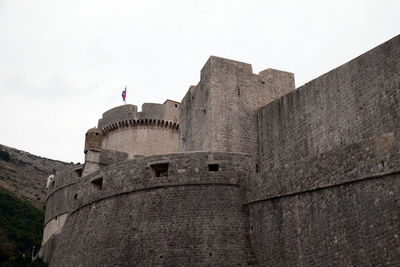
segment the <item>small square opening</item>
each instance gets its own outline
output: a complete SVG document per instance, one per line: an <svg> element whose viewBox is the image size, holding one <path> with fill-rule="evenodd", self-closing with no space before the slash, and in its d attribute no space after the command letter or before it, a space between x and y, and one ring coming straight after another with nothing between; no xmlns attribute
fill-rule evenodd
<svg viewBox="0 0 400 267"><path fill-rule="evenodd" d="M93 192L97 192L102 190L103 181L103 177L101 177L96 179L92 181L91 180L92 190Z"/></svg>
<svg viewBox="0 0 400 267"><path fill-rule="evenodd" d="M169 163L162 163L158 164L154 164L150 165L153 171L153 178L158 177L163 177L168 176L168 171Z"/></svg>
<svg viewBox="0 0 400 267"><path fill-rule="evenodd" d="M83 176L82 175L83 170L84 169L81 168L74 170L75 176L76 177L78 178Z"/></svg>
<svg viewBox="0 0 400 267"><path fill-rule="evenodd" d="M209 164L208 167L209 172L215 172L219 171L219 164Z"/></svg>

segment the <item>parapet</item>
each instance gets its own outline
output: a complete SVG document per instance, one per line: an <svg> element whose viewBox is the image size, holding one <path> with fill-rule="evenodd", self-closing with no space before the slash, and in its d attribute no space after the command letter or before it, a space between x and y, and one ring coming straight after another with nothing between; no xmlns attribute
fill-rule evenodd
<svg viewBox="0 0 400 267"><path fill-rule="evenodd" d="M136 119L138 118L137 111L137 105L126 104L111 109L103 113L102 119L100 119L98 123L98 127L99 129L103 129L106 127L115 123L132 119Z"/></svg>
<svg viewBox="0 0 400 267"><path fill-rule="evenodd" d="M170 121L174 123L178 123L179 117L179 113L180 103L175 101L170 100L166 100L163 104L149 103L144 103L142 106L142 111L140 114L140 118L143 119L147 119Z"/></svg>
<svg viewBox="0 0 400 267"><path fill-rule="evenodd" d="M146 155L144 156L159 154L178 152L178 138L180 103L172 100L166 100L163 104L151 103L143 103L141 112L137 112L137 107L133 105L123 105L112 109L104 113L102 117L99 121L99 128L104 136L102 144L102 149L123 152L127 153L131 159L139 155ZM98 161L98 155L94 155Z"/></svg>
<svg viewBox="0 0 400 267"><path fill-rule="evenodd" d="M179 111L180 103L175 101L170 100L166 100L163 104L153 103L144 103L142 106L142 111L140 112L137 111L137 106L129 104L119 106L111 109L103 113L102 119L100 119L98 124L98 128L104 131L107 128L113 128L113 126L136 121L137 121L139 125L141 120L146 121L157 121L164 122L169 124L169 122L174 123L177 125L179 124Z"/></svg>

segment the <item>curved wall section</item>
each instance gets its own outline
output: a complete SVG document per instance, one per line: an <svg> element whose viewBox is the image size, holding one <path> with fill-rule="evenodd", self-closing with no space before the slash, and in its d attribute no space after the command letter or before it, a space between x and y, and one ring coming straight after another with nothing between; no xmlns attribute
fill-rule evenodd
<svg viewBox="0 0 400 267"><path fill-rule="evenodd" d="M98 127L99 129L103 129L108 126L114 123L127 120L134 119L138 118L137 106L128 104L127 105L123 105L115 107L107 111L102 115L102 119L100 119L98 123Z"/></svg>
<svg viewBox="0 0 400 267"><path fill-rule="evenodd" d="M249 175L248 169L255 169L253 156L246 154L212 153L180 153L167 155L155 156L126 161L106 168L101 172L83 178L77 186L77 196L76 203L65 224L54 251L50 266L73 266L106 265L110 266L203 265L217 266L222 265L247 265L249 250L246 234L246 215L242 205L242 190L239 183ZM100 179L101 191L97 186Z"/></svg>
<svg viewBox="0 0 400 267"><path fill-rule="evenodd" d="M52 235L60 233L66 220L68 216L68 213L66 213L55 217L46 223L43 232L43 236L42 245L46 244L49 239Z"/></svg>
<svg viewBox="0 0 400 267"><path fill-rule="evenodd" d="M137 155L145 155L145 156L157 154L173 153L178 151L178 140L179 136L178 129L178 125L167 122L163 122L154 120L144 120L140 121L127 123L127 125L122 125L108 132L108 129L103 140L103 148L105 149L118 151L128 153L130 159Z"/></svg>
<svg viewBox="0 0 400 267"><path fill-rule="evenodd" d="M52 219L61 214L67 213L71 210L70 205L72 201L74 195L76 191L77 182L79 181L80 177L79 177L82 170L82 165L75 168L64 171L56 175L53 181L49 186L47 194L46 203L45 224Z"/></svg>
<svg viewBox="0 0 400 267"><path fill-rule="evenodd" d="M111 150L128 153L130 159L137 155L142 155L146 156L150 155L171 153L178 152L179 126L179 119L180 103L170 100L166 100L163 104L147 103L143 104L142 108L142 112L137 112L137 107L133 105L123 105L112 109L104 113L102 117L99 121L98 128L102 130L104 137L102 145L103 149Z"/></svg>

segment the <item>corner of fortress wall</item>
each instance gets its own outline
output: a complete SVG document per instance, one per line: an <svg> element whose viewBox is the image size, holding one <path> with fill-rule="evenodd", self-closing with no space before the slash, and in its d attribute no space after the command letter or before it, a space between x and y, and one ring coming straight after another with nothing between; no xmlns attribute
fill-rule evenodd
<svg viewBox="0 0 400 267"><path fill-rule="evenodd" d="M179 144L179 151L209 151L258 153L257 128L257 109L279 97L295 89L294 82L294 74L272 69L268 69L254 75L250 64L212 56L201 70L201 81L195 86L191 86L181 103L180 121L181 121Z"/></svg>

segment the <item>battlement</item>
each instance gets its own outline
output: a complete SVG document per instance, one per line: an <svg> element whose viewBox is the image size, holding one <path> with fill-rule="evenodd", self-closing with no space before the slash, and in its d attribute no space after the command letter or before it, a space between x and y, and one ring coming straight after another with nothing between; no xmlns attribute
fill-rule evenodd
<svg viewBox="0 0 400 267"><path fill-rule="evenodd" d="M137 106L128 104L119 106L109 110L104 113L98 124L98 128L102 131L104 137L102 144L102 149L112 150L127 153L131 159L138 155L149 155L178 152L178 139L179 121L180 103L172 100L166 100L163 104L151 103L144 103L142 106L142 111L138 112Z"/></svg>
<svg viewBox="0 0 400 267"><path fill-rule="evenodd" d="M132 121L161 121L172 122L172 124L179 125L179 113L180 103L175 101L170 100L166 100L163 104L151 103L144 103L142 106L142 111L138 113L138 109L136 105L127 104L116 107L109 110L104 113L98 123L98 128L102 130L115 128L116 126L125 124Z"/></svg>
<svg viewBox="0 0 400 267"><path fill-rule="evenodd" d="M138 109L136 105L126 104L127 105L123 105L115 107L103 113L102 117L98 122L98 128L102 130L102 129L107 128L106 127L119 122L138 118L137 111Z"/></svg>
<svg viewBox="0 0 400 267"><path fill-rule="evenodd" d="M274 96L272 97L277 98L294 90L295 88L295 83L294 74L290 72L269 68L259 72L258 74L253 72L252 66L251 64L238 61L215 56L211 56L207 61L203 67L201 71L201 81L205 81L214 74L217 74L221 76L230 75L241 76L240 78L244 78L242 76L248 76L247 79L256 79L259 83L263 84L267 84L270 86L262 89L269 90L271 94L275 94L278 92L275 92L276 88L271 88L269 87L279 86L282 91L280 92L278 96Z"/></svg>
<svg viewBox="0 0 400 267"><path fill-rule="evenodd" d="M143 126L151 127L155 127L162 128L160 127L168 128L176 132L179 128L179 124L175 123L171 121L167 121L154 119L132 119L130 120L120 121L120 122L112 124L103 129L103 134L107 136L111 134L115 131L131 128Z"/></svg>

